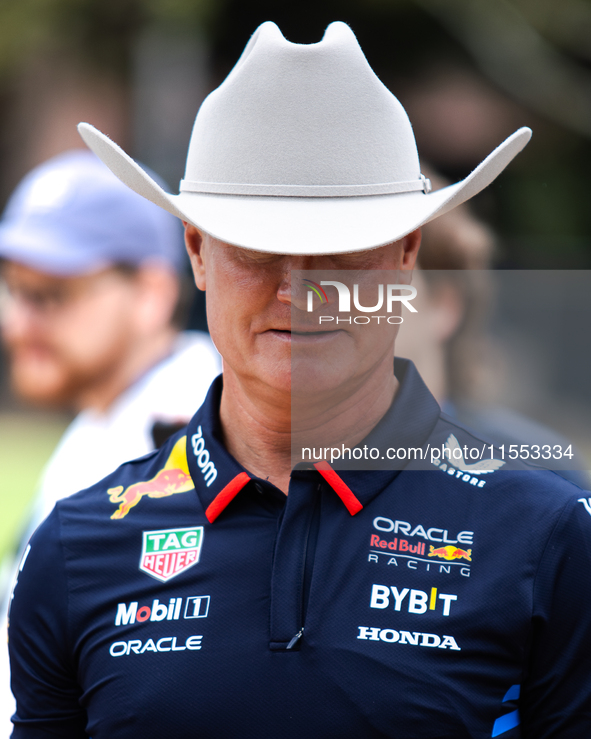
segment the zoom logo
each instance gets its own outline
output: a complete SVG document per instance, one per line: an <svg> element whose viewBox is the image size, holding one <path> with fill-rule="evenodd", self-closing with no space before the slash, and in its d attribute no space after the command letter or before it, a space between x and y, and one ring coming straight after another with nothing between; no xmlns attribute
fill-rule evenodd
<svg viewBox="0 0 591 739"><path fill-rule="evenodd" d="M214 464L210 459L210 453L205 447L205 442L202 433L202 429L199 425L196 432L191 438L192 449L198 466L208 487L214 482L217 477L217 470Z"/></svg>

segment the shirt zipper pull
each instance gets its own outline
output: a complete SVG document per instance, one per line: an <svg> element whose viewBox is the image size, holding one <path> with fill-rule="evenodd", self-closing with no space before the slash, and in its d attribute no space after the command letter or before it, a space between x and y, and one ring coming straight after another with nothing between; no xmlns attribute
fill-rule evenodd
<svg viewBox="0 0 591 739"><path fill-rule="evenodd" d="M290 650L298 641L302 636L304 631L304 627L302 627L298 633L291 639L286 648L286 650Z"/></svg>

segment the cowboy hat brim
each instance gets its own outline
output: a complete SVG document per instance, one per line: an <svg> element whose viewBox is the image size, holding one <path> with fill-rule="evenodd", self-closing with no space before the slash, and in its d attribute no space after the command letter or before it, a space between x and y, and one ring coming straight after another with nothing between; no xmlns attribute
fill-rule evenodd
<svg viewBox="0 0 591 739"><path fill-rule="evenodd" d="M299 197L219 194L186 192L175 195L167 193L132 159L116 144L88 123L80 123L78 129L84 141L121 181L137 193L181 219L190 223L221 241L247 249L278 254L317 255L358 252L379 247L398 240L438 216L442 215L477 194L492 182L531 139L530 128L521 128L506 139L465 179L455 184L430 193L412 192L384 195L369 195L342 197Z"/></svg>

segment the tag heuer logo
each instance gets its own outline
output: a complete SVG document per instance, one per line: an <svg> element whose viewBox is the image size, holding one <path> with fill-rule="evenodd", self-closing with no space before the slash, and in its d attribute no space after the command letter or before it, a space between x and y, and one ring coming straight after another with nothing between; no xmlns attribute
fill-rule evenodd
<svg viewBox="0 0 591 739"><path fill-rule="evenodd" d="M159 580L164 582L174 577L198 562L202 545L203 527L193 527L155 531L143 531L143 543L139 569Z"/></svg>

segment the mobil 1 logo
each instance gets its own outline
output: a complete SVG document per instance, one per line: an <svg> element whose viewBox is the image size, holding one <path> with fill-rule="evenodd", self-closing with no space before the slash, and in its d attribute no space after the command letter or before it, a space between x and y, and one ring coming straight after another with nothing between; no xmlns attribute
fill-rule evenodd
<svg viewBox="0 0 591 739"><path fill-rule="evenodd" d="M171 597L168 603L162 603L156 598L150 603L141 605L138 601L118 603L115 619L115 626L124 626L139 623L159 621L175 621L181 618L186 619L206 618L209 612L210 596Z"/></svg>

